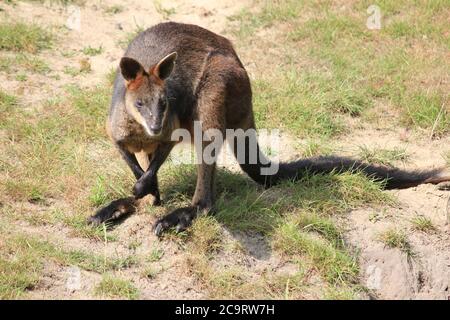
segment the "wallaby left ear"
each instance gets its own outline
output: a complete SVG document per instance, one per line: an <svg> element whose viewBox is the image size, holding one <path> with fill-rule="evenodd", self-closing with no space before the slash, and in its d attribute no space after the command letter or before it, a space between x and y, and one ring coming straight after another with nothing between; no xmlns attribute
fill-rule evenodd
<svg viewBox="0 0 450 320"><path fill-rule="evenodd" d="M162 80L164 80L169 77L173 70L175 65L175 62L177 58L177 54L176 52L172 52L160 60L152 69L152 73L157 77Z"/></svg>

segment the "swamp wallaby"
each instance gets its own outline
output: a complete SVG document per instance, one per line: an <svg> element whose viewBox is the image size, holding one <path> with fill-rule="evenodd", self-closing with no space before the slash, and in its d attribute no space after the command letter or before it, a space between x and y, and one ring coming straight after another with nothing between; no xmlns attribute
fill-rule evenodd
<svg viewBox="0 0 450 320"><path fill-rule="evenodd" d="M230 41L221 36L195 25L168 22L159 24L141 33L131 42L122 59L115 79L111 106L107 124L108 134L131 169L137 180L133 190L133 197L116 200L90 218L91 223L97 224L134 211L138 200L149 194L153 194L155 206L160 203L157 175L159 169L177 142L172 140L171 136L175 129L183 128L193 133L194 121L200 121L203 133L212 128L224 134L227 129L254 129L255 125L252 107L252 93L249 78ZM406 188L425 183L438 183L450 180L450 177L439 177L440 170L410 172L366 164L355 160L339 157L320 157L279 164L277 173L263 175L261 170L272 164L260 151L257 143L251 143L252 139L247 135L235 135L232 148L237 158L239 152L245 152L239 166L255 181L269 187L284 179L298 180L307 173L326 173L334 171L361 171L377 180L386 180L385 188ZM175 210L156 222L154 229L157 236L172 226L178 231L187 228L199 212L207 212L211 210L214 198L213 191L216 165L214 160L198 164L197 182L191 206ZM149 168L142 168L136 157L137 152L144 152L148 158ZM215 139L203 139L196 147L200 152L209 146ZM249 161L251 152L257 155L255 161ZM238 149L237 145L244 145L244 150ZM217 150L211 155L217 158Z"/></svg>

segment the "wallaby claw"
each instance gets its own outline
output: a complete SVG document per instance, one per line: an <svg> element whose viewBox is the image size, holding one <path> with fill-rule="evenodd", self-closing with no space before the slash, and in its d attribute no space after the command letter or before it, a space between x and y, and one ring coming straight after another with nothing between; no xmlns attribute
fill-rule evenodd
<svg viewBox="0 0 450 320"><path fill-rule="evenodd" d="M161 236L162 232L162 225L161 223L157 223L154 227L153 230L156 236L159 237Z"/></svg>

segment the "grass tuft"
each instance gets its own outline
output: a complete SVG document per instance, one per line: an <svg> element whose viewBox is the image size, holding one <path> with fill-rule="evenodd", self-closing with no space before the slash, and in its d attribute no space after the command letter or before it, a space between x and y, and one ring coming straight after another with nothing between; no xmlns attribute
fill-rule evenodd
<svg viewBox="0 0 450 320"><path fill-rule="evenodd" d="M130 281L123 279L114 277L110 275L105 275L100 282L95 288L95 294L102 297L117 298L122 298L130 300L134 300L139 297L139 293L137 289Z"/></svg>
<svg viewBox="0 0 450 320"><path fill-rule="evenodd" d="M101 46L97 47L99 48L88 46L84 48L83 48L82 52L86 55L91 56L95 56L101 54L103 51L103 47Z"/></svg>
<svg viewBox="0 0 450 320"><path fill-rule="evenodd" d="M331 244L306 233L300 230L297 224L288 222L283 224L275 231L273 244L274 249L289 257L296 255L310 259L312 264L329 283L333 284L341 284L356 283L359 270L356 261L351 257Z"/></svg>
<svg viewBox="0 0 450 320"><path fill-rule="evenodd" d="M397 248L399 249L409 257L413 257L413 252L410 244L407 238L407 236L404 232L400 230L388 229L380 234L379 236L379 240L384 243L386 247L393 248Z"/></svg>
<svg viewBox="0 0 450 320"><path fill-rule="evenodd" d="M5 50L21 52L25 51L34 54L41 50L50 48L53 42L54 38L50 32L35 24L28 24L21 22L2 22L0 25L0 49Z"/></svg>
<svg viewBox="0 0 450 320"><path fill-rule="evenodd" d="M432 222L431 219L427 218L427 217L419 215L413 218L412 218L410 222L412 223L414 229L425 233L432 233L436 231L436 228Z"/></svg>

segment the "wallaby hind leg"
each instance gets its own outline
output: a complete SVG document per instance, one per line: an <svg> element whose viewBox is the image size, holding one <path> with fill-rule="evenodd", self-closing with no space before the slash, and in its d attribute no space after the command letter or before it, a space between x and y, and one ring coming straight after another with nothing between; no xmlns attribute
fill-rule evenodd
<svg viewBox="0 0 450 320"><path fill-rule="evenodd" d="M216 164L214 159L214 163L210 164L202 163L198 165L197 176L197 183L195 193L193 197L191 206L177 209L165 216L155 223L154 230L155 234L159 236L166 230L170 228L175 228L176 232L184 230L191 225L194 219L201 213L206 214L212 209L214 198L214 181ZM204 145L206 148L207 144Z"/></svg>
<svg viewBox="0 0 450 320"><path fill-rule="evenodd" d="M216 70L211 66L204 76L208 80L202 83L202 91L198 94L197 113L202 129L202 143L195 145L197 156L198 165L196 190L192 200L192 205L188 207L176 209L155 223L154 230L155 234L159 236L166 230L173 227L177 232L185 229L190 226L192 222L199 213L207 213L212 209L214 197L214 180L217 157L223 142L226 125L225 121L226 81L220 75L220 70ZM200 139L194 137L194 142Z"/></svg>

